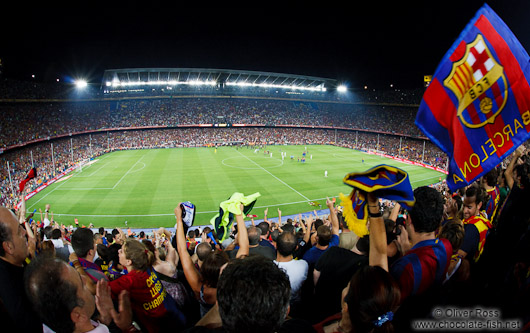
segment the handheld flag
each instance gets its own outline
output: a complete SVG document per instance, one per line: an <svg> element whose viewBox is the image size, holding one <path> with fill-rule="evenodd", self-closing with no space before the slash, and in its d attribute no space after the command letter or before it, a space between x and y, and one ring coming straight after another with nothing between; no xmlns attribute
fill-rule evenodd
<svg viewBox="0 0 530 333"><path fill-rule="evenodd" d="M211 223L215 230L219 240L222 242L230 236L230 229L236 215L243 214L249 214L257 200L261 195L259 192L246 196L242 193L236 192L231 195L229 199L220 203L219 213L210 220ZM243 204L243 212L240 208L240 204Z"/></svg>
<svg viewBox="0 0 530 333"><path fill-rule="evenodd" d="M386 165L378 165L364 172L347 174L343 180L344 184L348 185L354 188L350 195L346 196L341 193L340 197L343 208L343 215L348 225L349 229L361 237L369 233L366 224L368 218L368 210L366 198L366 193L372 193L377 197L399 202L405 208L409 209L414 205L415 201L413 192L407 172L398 168Z"/></svg>
<svg viewBox="0 0 530 333"><path fill-rule="evenodd" d="M449 163L448 186L452 191L469 184L495 167L507 156L530 137L530 66L528 54L506 25L486 3L466 27L446 54L437 68L432 81L424 94L416 119L416 125L439 147L448 155Z"/></svg>
<svg viewBox="0 0 530 333"><path fill-rule="evenodd" d="M20 182L19 186L19 190L21 193L24 189L27 182L37 176L36 168L32 168L28 173L25 179Z"/></svg>

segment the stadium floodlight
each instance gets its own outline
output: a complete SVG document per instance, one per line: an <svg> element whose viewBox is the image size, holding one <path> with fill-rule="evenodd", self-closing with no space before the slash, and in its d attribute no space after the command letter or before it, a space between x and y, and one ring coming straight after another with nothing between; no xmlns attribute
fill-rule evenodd
<svg viewBox="0 0 530 333"><path fill-rule="evenodd" d="M82 79L80 79L75 81L75 84L77 88L86 88L88 85L87 81Z"/></svg>
<svg viewBox="0 0 530 333"><path fill-rule="evenodd" d="M286 85L266 83L252 83L244 81L229 81L225 83L228 86L249 87L268 88L275 88L295 90L318 91L324 92L326 89L323 84L318 86L306 86Z"/></svg>
<svg viewBox="0 0 530 333"><path fill-rule="evenodd" d="M339 85L337 88L337 91L343 93L347 92L348 88L347 90L347 86L343 85Z"/></svg>
<svg viewBox="0 0 530 333"><path fill-rule="evenodd" d="M115 80L111 82L110 81L106 82L107 86L116 87L120 87L143 86L145 85L150 86L171 86L180 85L201 86L216 86L218 81L212 80L203 81L199 80L179 81L172 80L170 81L163 80L143 81L122 81Z"/></svg>

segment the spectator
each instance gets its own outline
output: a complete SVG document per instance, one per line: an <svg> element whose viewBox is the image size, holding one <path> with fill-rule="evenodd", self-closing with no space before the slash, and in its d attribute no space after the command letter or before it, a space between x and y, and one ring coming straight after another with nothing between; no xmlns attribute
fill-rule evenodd
<svg viewBox="0 0 530 333"><path fill-rule="evenodd" d="M369 224L370 234L369 266L364 266L356 272L342 293L341 312L328 318L313 326L317 332L392 332L394 315L401 299L399 286L388 272L387 246L385 225L380 210L377 198L368 193Z"/></svg>
<svg viewBox="0 0 530 333"><path fill-rule="evenodd" d="M107 327L113 319L119 329L131 331L132 325L129 296L123 292L120 296L120 313L116 312L108 295L104 295L106 288L98 288L99 302L95 301L94 297L84 284L82 279L75 269L59 259L48 256L42 256L32 261L24 275L24 280L26 292L43 322L57 333L82 332L109 332ZM98 303L99 321L95 321L91 319ZM35 323L37 316L30 320Z"/></svg>
<svg viewBox="0 0 530 333"><path fill-rule="evenodd" d="M297 261L293 257L293 253L297 245L297 241L295 236L292 232L284 232L279 235L277 239L277 253L275 262L281 269L285 270L286 274L288 275L291 288L291 296L290 300L291 306L296 305L301 301L300 290L304 281L306 280L308 271L308 265L306 261L302 259Z"/></svg>
<svg viewBox="0 0 530 333"><path fill-rule="evenodd" d="M361 268L368 265L369 243L369 236L364 236L357 241L355 246L349 250L338 247L332 247L321 256L317 262L314 269L313 274L315 288L314 303L314 315L315 320L320 321L327 317L340 311L340 302L343 290L348 284L354 274Z"/></svg>
<svg viewBox="0 0 530 333"><path fill-rule="evenodd" d="M117 299L121 292L125 290L129 292L134 315L137 319L140 326L150 332L154 332L163 331L167 329L183 328L185 324L185 319L177 308L174 300L165 290L161 282L152 268L155 261L154 253L148 250L145 245L138 241L133 239L127 239L122 247L119 251L119 259L121 264L127 268L128 274L124 275L108 283L112 293L113 299Z"/></svg>
<svg viewBox="0 0 530 333"><path fill-rule="evenodd" d="M271 260L276 260L276 252L273 247L265 246L260 245L261 228L250 226L247 231L248 232L249 248L249 253L252 255L261 255ZM233 258L235 257L235 249L230 252L230 257Z"/></svg>
<svg viewBox="0 0 530 333"><path fill-rule="evenodd" d="M177 249L186 279L200 305L202 318L213 306L217 300L217 283L221 267L227 263L228 259L225 253L218 251L211 253L205 259L201 267L201 272L197 270L187 250L183 221L182 220L182 209L180 204L175 208L176 224L176 239ZM236 255L236 258L248 255L249 251L249 245L247 231L244 221L243 215L236 215L238 235L239 249Z"/></svg>
<svg viewBox="0 0 530 333"><path fill-rule="evenodd" d="M439 295L439 288L444 280L449 265L452 252L452 248L449 240L436 238L435 234L441 224L443 216L444 203L441 194L434 188L424 186L414 189L415 204L407 216L404 227L399 225L401 232L397 237L398 245L403 256L395 261L390 268L390 272L400 286L401 294L401 305L396 315L396 321L401 330L405 329L412 318L425 316L438 299Z"/></svg>
<svg viewBox="0 0 530 333"><path fill-rule="evenodd" d="M334 246L339 246L339 228L337 215L334 208L334 203L328 199L326 203L330 211L331 225L332 225L331 229L325 225L318 227L317 232L317 239L316 237L317 244L310 249L304 254L303 258L310 266L310 270L314 266L322 254L328 249Z"/></svg>
<svg viewBox="0 0 530 333"><path fill-rule="evenodd" d="M2 287L0 289L0 310L3 326L12 328L22 332L42 332L42 325L37 314L32 307L24 291L23 277L25 269L25 261L29 254L28 247L28 240L26 237L26 231L23 226L19 224L15 216L11 211L4 207L0 207L0 282Z"/></svg>
<svg viewBox="0 0 530 333"><path fill-rule="evenodd" d="M100 267L94 263L95 257L97 252L97 248L94 239L92 230L87 228L78 228L72 235L72 245L74 253L70 255L70 261L77 269L77 262L82 267L86 274L94 283L89 285L93 294L95 294L96 283L101 279L108 279Z"/></svg>
<svg viewBox="0 0 530 333"><path fill-rule="evenodd" d="M486 191L485 209L487 216L490 221L494 220L496 215L500 199L500 191L499 187L497 183L498 176L498 172L496 168L490 170L487 174L483 176L481 181L481 185Z"/></svg>
<svg viewBox="0 0 530 333"><path fill-rule="evenodd" d="M285 320L289 312L290 286L288 276L271 261L261 256L250 256L246 258L236 259L227 265L220 277L218 291L219 315L221 319L223 330L227 332L255 332L260 333L271 332L292 332L296 328L304 327L310 328L306 323L295 319Z"/></svg>
<svg viewBox="0 0 530 333"><path fill-rule="evenodd" d="M269 240L270 234L270 227L269 223L265 222L260 222L257 227L261 230L259 245L262 246L266 246L270 247L273 249L275 248Z"/></svg>
<svg viewBox="0 0 530 333"><path fill-rule="evenodd" d="M461 247L458 252L459 256L468 260L472 263L476 263L482 254L489 229L492 227L489 220L480 215L480 211L483 206L484 199L486 198L485 190L476 184L471 186L466 190L463 205L463 214L464 218L463 222L465 231L465 236Z"/></svg>

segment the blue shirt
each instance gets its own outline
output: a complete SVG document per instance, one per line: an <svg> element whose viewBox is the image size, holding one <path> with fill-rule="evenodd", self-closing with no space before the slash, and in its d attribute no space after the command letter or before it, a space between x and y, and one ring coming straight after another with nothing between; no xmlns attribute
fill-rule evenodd
<svg viewBox="0 0 530 333"><path fill-rule="evenodd" d="M304 260L310 265L314 265L325 251L331 247L340 245L339 244L339 236L337 235L332 235L329 245L326 249L323 250L318 248L315 245L304 254L303 259Z"/></svg>

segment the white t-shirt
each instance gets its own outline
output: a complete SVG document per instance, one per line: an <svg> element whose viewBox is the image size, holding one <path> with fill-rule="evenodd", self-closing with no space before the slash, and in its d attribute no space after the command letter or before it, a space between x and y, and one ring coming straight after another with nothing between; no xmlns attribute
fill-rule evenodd
<svg viewBox="0 0 530 333"><path fill-rule="evenodd" d="M307 278L308 268L308 264L304 259L294 260L294 259L288 262L277 262L275 259L274 263L284 270L285 270L289 278L290 283L291 287L291 302L294 301L300 300L300 290L302 285Z"/></svg>

